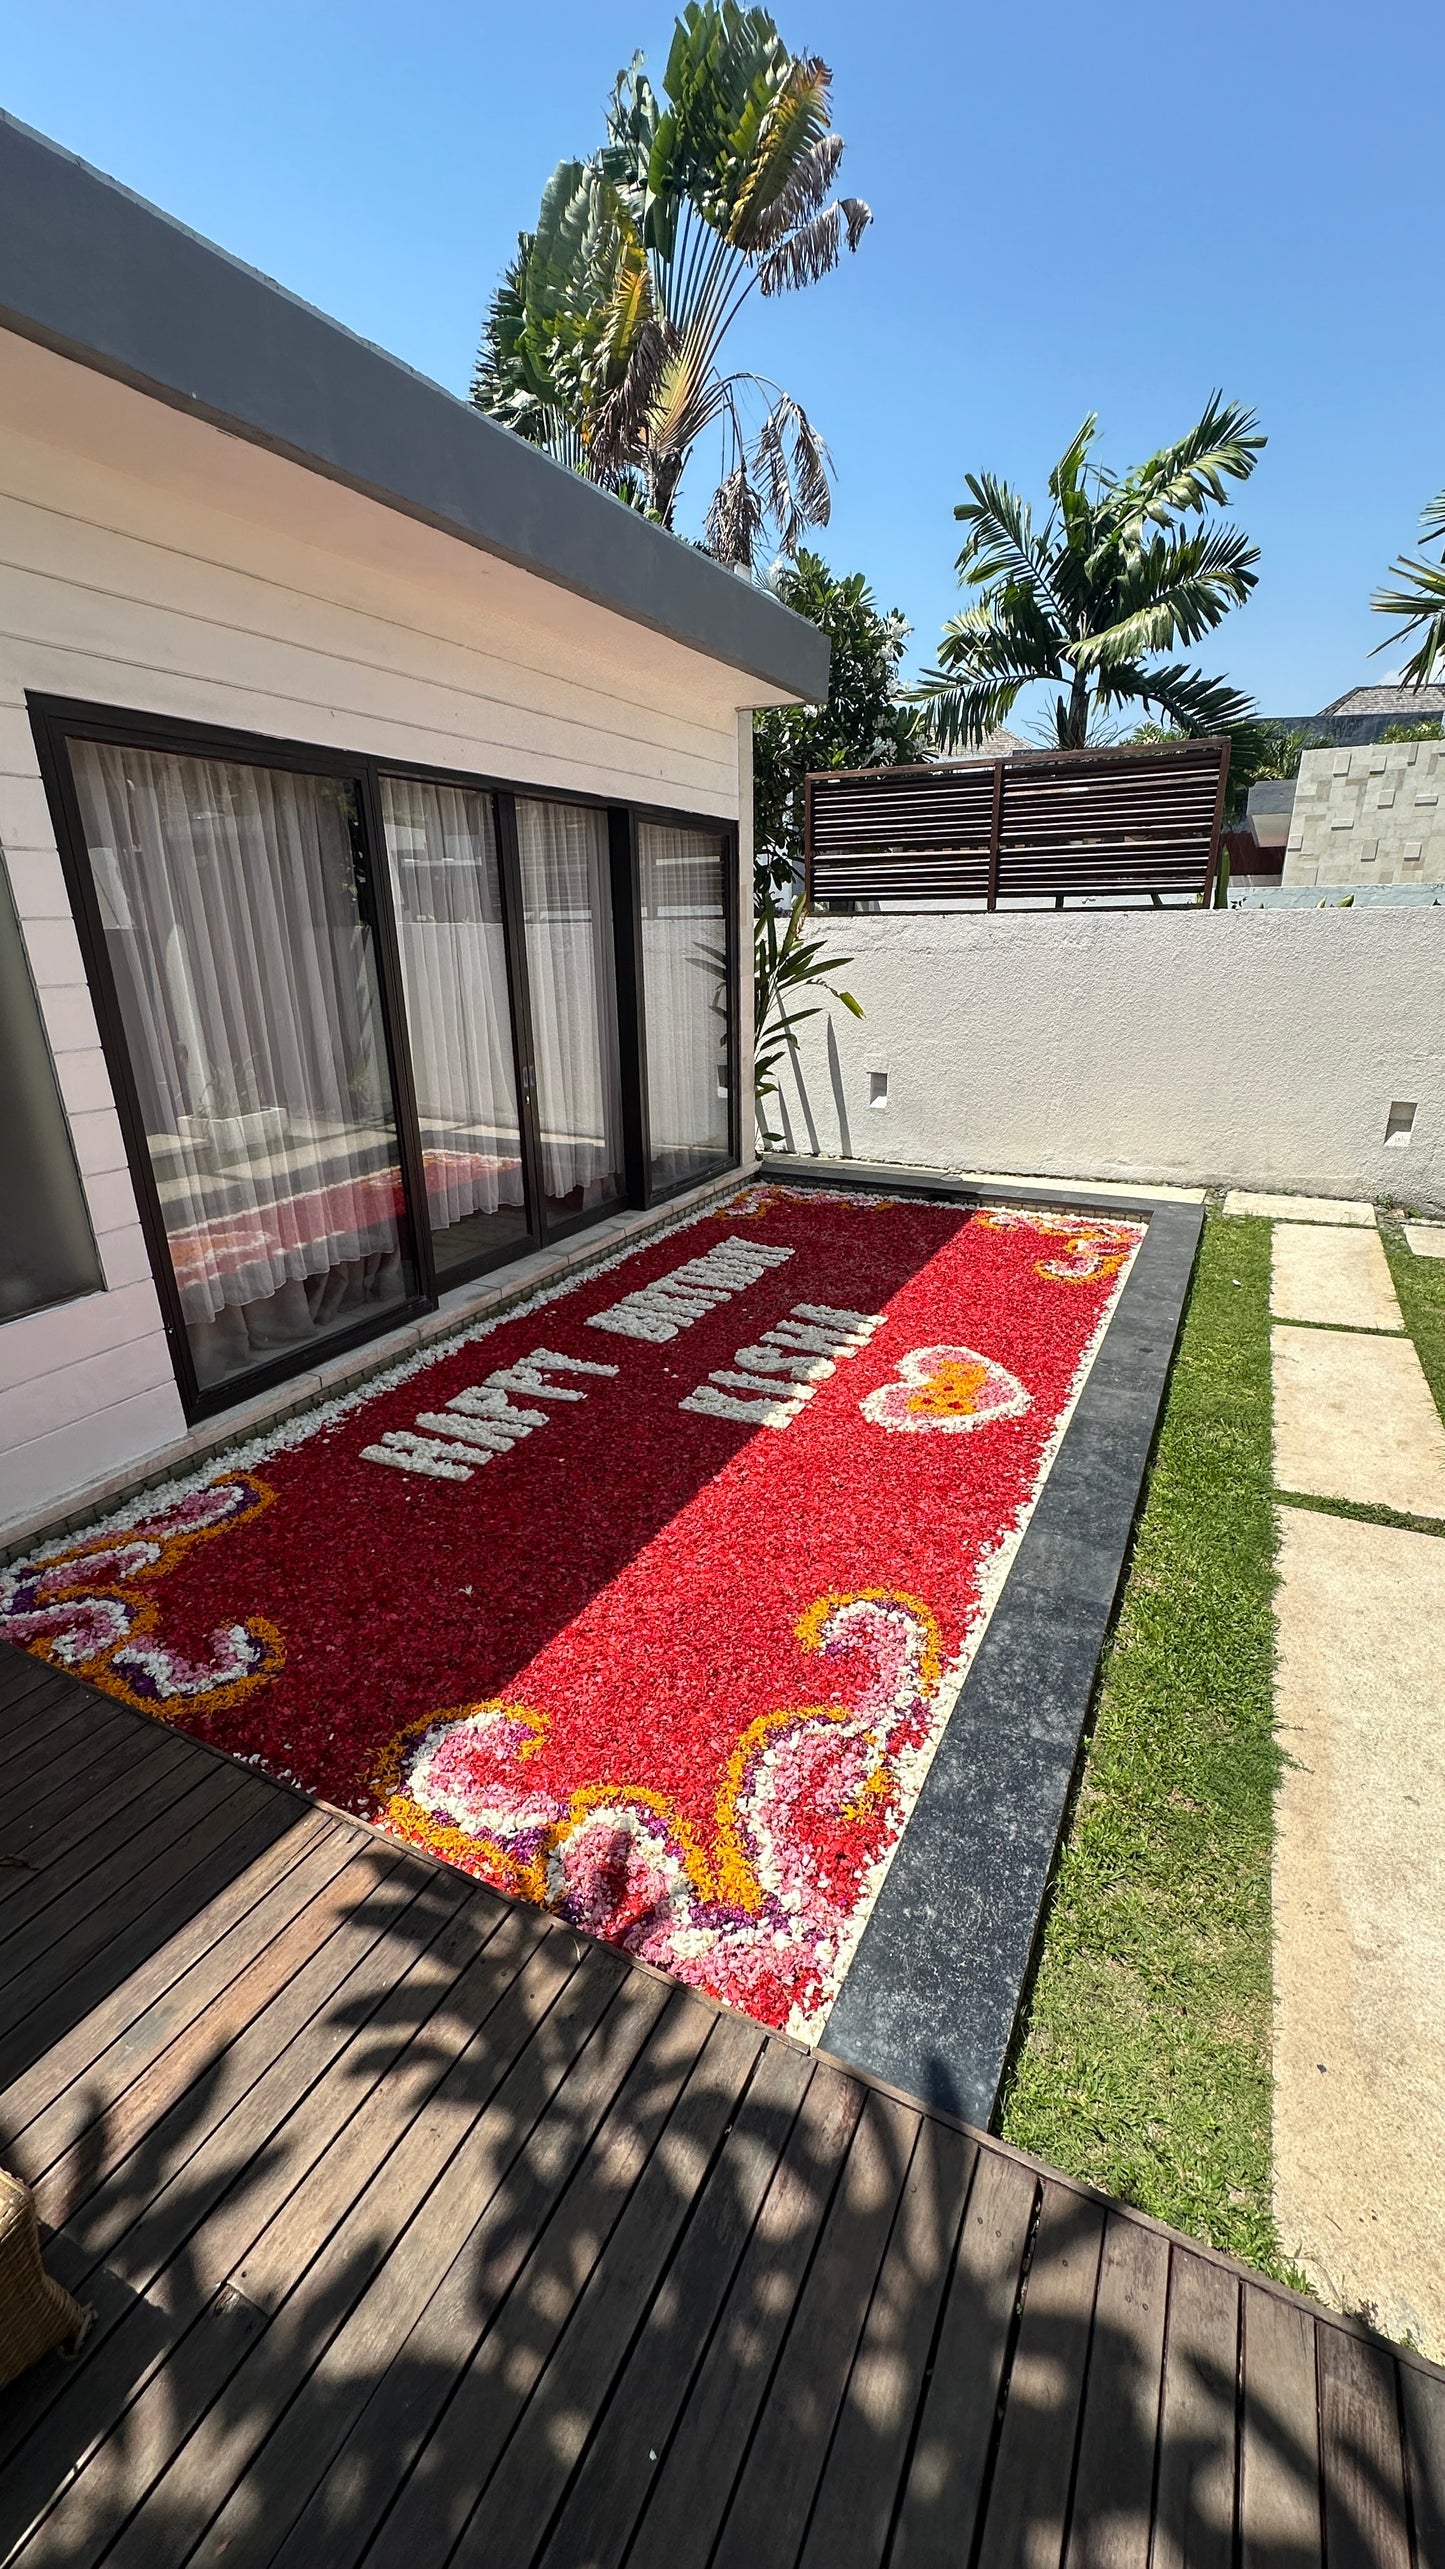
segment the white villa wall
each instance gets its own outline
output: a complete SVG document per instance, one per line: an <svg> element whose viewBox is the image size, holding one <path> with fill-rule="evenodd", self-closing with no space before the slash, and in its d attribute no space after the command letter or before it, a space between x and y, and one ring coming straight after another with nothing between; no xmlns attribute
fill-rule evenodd
<svg viewBox="0 0 1445 2569"><path fill-rule="evenodd" d="M25 704L27 690L514 780L736 818L751 730L740 704L776 700L776 691L382 506L8 334L0 334L0 836L101 1251L107 1290L0 1326L0 1527L172 1442L185 1428Z"/></svg>
<svg viewBox="0 0 1445 2569"><path fill-rule="evenodd" d="M1331 910L1100 912L834 918L824 921L831 949L853 958L838 977L867 1011L861 1023L834 1005L801 1029L795 1076L784 1082L790 1141L798 1150L907 1165L1189 1184L1217 1183L1445 1205L1445 908ZM1409 1147L1385 1144L1388 1110L1395 1101L1418 1107ZM870 1073L887 1073L887 1105L870 1106Z"/></svg>

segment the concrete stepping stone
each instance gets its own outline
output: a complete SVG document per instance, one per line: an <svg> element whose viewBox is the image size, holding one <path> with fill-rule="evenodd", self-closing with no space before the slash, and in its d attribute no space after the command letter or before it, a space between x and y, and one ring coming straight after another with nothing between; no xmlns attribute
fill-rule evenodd
<svg viewBox="0 0 1445 2569"><path fill-rule="evenodd" d="M1283 2247L1337 2307L1370 2311L1391 2336L1411 2330L1427 2356L1445 2359L1445 2225L1438 2216L1445 2151L1445 1686L1445 1539L1292 1510L1282 1510L1276 1704L1280 1743L1290 1760L1279 1787L1275 1863L1274 2203Z"/></svg>
<svg viewBox="0 0 1445 2569"><path fill-rule="evenodd" d="M1445 1260L1445 1223L1439 1224L1405 1224L1404 1233L1407 1244L1415 1255Z"/></svg>
<svg viewBox="0 0 1445 2569"><path fill-rule="evenodd" d="M1404 1325L1379 1232L1280 1222L1273 1227L1271 1309L1278 1319L1398 1332Z"/></svg>
<svg viewBox="0 0 1445 2569"><path fill-rule="evenodd" d="M1373 1337L1319 1329L1276 1326L1272 1333L1274 1409L1274 1468L1277 1487L1296 1493L1387 1507L1402 1513L1445 1519L1445 1432L1413 1344L1406 1338Z"/></svg>
<svg viewBox="0 0 1445 2569"><path fill-rule="evenodd" d="M1226 1215L1364 1228L1375 1228L1374 1206L1368 1202L1232 1190L1226 1194L1223 1209Z"/></svg>

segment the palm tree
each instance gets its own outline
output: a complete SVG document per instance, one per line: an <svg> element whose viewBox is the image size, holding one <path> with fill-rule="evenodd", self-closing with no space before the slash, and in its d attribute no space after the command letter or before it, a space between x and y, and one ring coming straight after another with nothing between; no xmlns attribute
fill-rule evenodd
<svg viewBox="0 0 1445 2569"><path fill-rule="evenodd" d="M977 602L946 624L936 667L926 673L917 691L938 746L973 745L1007 718L1024 686L1039 680L1058 683L1054 726L1060 748L1084 747L1102 716L1127 703L1158 708L1177 729L1193 736L1229 726L1250 714L1251 703L1224 682L1155 655L1193 644L1252 592L1259 555L1242 529L1207 517L1208 506L1228 507L1227 481L1246 481L1264 444L1253 412L1214 393L1195 427L1122 478L1090 460L1098 419L1091 414L1049 476L1050 512L1036 533L1031 508L1010 486L993 475L966 476L970 498L954 511L969 531L957 565L960 580L980 593Z"/></svg>
<svg viewBox="0 0 1445 2569"><path fill-rule="evenodd" d="M489 310L472 391L475 403L670 527L683 474L697 437L717 425L724 439L723 470L706 515L708 548L733 567L751 567L769 526L782 552L793 553L807 527L828 522L827 450L799 403L769 379L722 366L722 343L754 289L767 297L815 282L856 246L872 216L861 199L829 197L844 145L830 127L830 72L819 58L791 56L766 12L708 0L677 20L660 102L637 57L614 87L604 146L588 160L560 163L545 191L535 233L525 234Z"/></svg>
<svg viewBox="0 0 1445 2569"><path fill-rule="evenodd" d="M1403 584L1395 589L1382 588L1370 599L1373 610L1404 618L1404 623L1375 650L1379 651L1398 644L1413 632L1421 636L1418 647L1402 671L1402 679L1418 688L1427 684L1438 664L1445 663L1445 551L1439 564L1401 555L1392 567ZM1421 542L1445 541L1445 490L1426 507L1420 522Z"/></svg>

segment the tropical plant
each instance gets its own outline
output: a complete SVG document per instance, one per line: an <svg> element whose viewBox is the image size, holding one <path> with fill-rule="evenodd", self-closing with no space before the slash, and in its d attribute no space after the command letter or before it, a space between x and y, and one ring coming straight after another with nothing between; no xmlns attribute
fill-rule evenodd
<svg viewBox="0 0 1445 2569"><path fill-rule="evenodd" d="M1376 591L1370 602L1374 611L1404 619L1395 632L1374 649L1378 652L1396 646L1412 635L1419 635L1418 646L1401 671L1403 681L1418 688L1428 683L1437 666L1445 666L1445 494L1444 490L1425 508L1420 521L1420 539L1423 544L1442 543L1442 556L1439 564L1409 556L1398 557L1392 568L1401 585Z"/></svg>
<svg viewBox="0 0 1445 2569"><path fill-rule="evenodd" d="M1306 750L1334 746L1332 736L1264 719L1255 718L1222 726L1231 743L1228 776L1228 815L1231 825L1244 817L1250 785L1265 780L1290 781L1298 776L1301 759ZM1147 721L1127 735L1132 744L1169 744L1189 737L1179 729Z"/></svg>
<svg viewBox="0 0 1445 2569"><path fill-rule="evenodd" d="M816 282L857 245L872 215L860 198L829 198L844 146L830 124L830 73L819 57L791 55L768 14L726 0L693 1L676 23L659 101L637 55L615 84L603 144L589 159L563 161L546 186L535 232L524 234L489 309L471 392L475 404L670 528L687 459L701 434L720 428L724 466L706 513L705 542L730 567L752 568L768 529L786 555L831 511L825 445L798 402L767 377L724 369L722 345L753 289L768 297Z"/></svg>
<svg viewBox="0 0 1445 2569"><path fill-rule="evenodd" d="M1091 461L1098 419L1090 415L1048 478L1049 512L1036 531L1031 507L1009 484L990 474L965 476L970 497L954 510L969 531L957 563L960 580L978 599L945 626L937 661L916 690L939 746L972 745L1007 719L1023 689L1037 680L1059 685L1052 721L1059 748L1084 747L1113 710L1130 703L1157 708L1177 730L1194 737L1239 723L1253 711L1249 701L1226 683L1158 655L1195 644L1255 587L1258 552L1242 529L1207 513L1230 506L1226 483L1247 481L1263 444L1253 412L1215 392L1195 427L1123 476Z"/></svg>
<svg viewBox="0 0 1445 2569"><path fill-rule="evenodd" d="M1394 745L1427 741L1439 741L1442 737L1442 722L1438 717L1413 723L1398 723L1385 726L1381 736L1382 743Z"/></svg>
<svg viewBox="0 0 1445 2569"><path fill-rule="evenodd" d="M827 635L831 646L828 695L823 704L768 709L754 716L754 778L755 894L760 901L769 891L782 895L796 882L802 859L804 783L809 773L898 763L921 756L919 709L901 693L899 671L910 628L900 612L881 613L862 573L836 578L818 554L802 549L794 562L776 565L768 582L782 604L812 621Z"/></svg>
<svg viewBox="0 0 1445 2569"><path fill-rule="evenodd" d="M853 993L836 987L829 976L845 969L852 958L825 954L823 938L806 938L807 904L802 893L786 908L768 891L756 907L754 962L755 1041L754 1086L759 1130L764 1143L777 1143L786 1137L768 1126L765 1099L779 1093L778 1067L793 1048L797 1027L820 1012L817 1006L797 1007L796 998L808 988L821 988L859 1019L865 1013Z"/></svg>

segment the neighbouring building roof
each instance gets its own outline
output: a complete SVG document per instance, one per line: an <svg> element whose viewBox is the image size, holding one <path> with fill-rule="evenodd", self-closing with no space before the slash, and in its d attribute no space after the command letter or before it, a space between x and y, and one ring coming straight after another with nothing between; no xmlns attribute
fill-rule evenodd
<svg viewBox="0 0 1445 2569"><path fill-rule="evenodd" d="M1445 685L1419 688L1397 685L1362 685L1349 690L1321 710L1322 717L1383 715L1393 720L1426 720L1445 715Z"/></svg>
<svg viewBox="0 0 1445 2569"><path fill-rule="evenodd" d="M827 694L827 639L767 593L633 512L460 400L16 120L0 113L0 325L436 527L808 702Z"/></svg>

